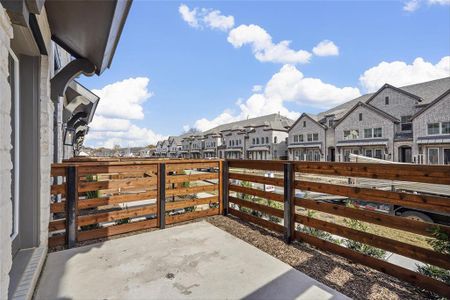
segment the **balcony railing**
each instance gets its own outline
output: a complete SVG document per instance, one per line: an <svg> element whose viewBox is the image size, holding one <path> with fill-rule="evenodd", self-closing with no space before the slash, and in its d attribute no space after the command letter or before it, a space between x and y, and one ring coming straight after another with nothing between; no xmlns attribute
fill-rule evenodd
<svg viewBox="0 0 450 300"><path fill-rule="evenodd" d="M52 196L49 246L73 247L78 242L151 228L163 228L167 225L203 217L221 214L229 214L267 229L283 234L287 243L296 240L342 256L446 297L450 297L450 286L443 282L408 269L362 253L301 229L307 228L395 253L419 261L450 270L450 256L425 247L394 238L379 235L306 213L312 211L350 220L358 221L429 238L433 237L432 230L438 226L441 232L450 235L450 226L423 222L373 210L368 210L311 197L312 193L319 193L323 195L367 201L450 215L450 201L449 197L409 192L398 192L383 188L395 180L446 186L450 185L450 166L387 165L352 163L228 160L168 160L164 161L146 160L113 161L101 161L97 162L81 161L57 164L52 167L52 176L61 182L52 186ZM266 172L275 174L273 178L264 176ZM360 178L366 185L355 184ZM367 180L372 180L371 184L367 188Z"/></svg>

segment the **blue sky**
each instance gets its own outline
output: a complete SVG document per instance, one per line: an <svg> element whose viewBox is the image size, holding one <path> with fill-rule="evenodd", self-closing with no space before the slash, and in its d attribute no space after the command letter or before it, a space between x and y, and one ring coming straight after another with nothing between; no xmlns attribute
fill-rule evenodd
<svg viewBox="0 0 450 300"><path fill-rule="evenodd" d="M144 1L134 0L111 67L100 76L79 78L81 82L103 98L86 144L95 146L119 144L123 146L150 144L165 136L179 134L188 127L207 129L219 123L279 111L293 118L301 112L315 113L377 88L382 82L403 85L450 75L450 26L450 2L446 0L428 0L404 2L398 1L286 1L248 1L208 2ZM289 59L287 51L272 55L273 46L285 40L291 41L287 48L293 51L303 50L310 55L309 59ZM334 44L331 50L317 56L313 50L322 40ZM222 28L204 18L214 11L220 11L211 16L220 21L229 21ZM193 21L190 25L179 11L182 4ZM133 113L122 107L129 105L135 109ZM267 34L272 40L267 47ZM258 45L260 36L266 37ZM123 95L123 101L116 95ZM126 91L114 93L119 89Z"/></svg>

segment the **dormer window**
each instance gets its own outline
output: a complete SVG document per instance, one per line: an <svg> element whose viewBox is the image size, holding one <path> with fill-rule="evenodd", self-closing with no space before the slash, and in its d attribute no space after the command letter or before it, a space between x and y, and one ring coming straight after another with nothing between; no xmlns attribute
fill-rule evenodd
<svg viewBox="0 0 450 300"><path fill-rule="evenodd" d="M359 113L359 121L362 121L363 118L362 113Z"/></svg>
<svg viewBox="0 0 450 300"><path fill-rule="evenodd" d="M328 122L328 126L331 127L333 126L333 121L331 118Z"/></svg>
<svg viewBox="0 0 450 300"><path fill-rule="evenodd" d="M387 95L385 98L385 105L389 105L389 98Z"/></svg>
<svg viewBox="0 0 450 300"><path fill-rule="evenodd" d="M306 121L303 121L303 127L306 127Z"/></svg>

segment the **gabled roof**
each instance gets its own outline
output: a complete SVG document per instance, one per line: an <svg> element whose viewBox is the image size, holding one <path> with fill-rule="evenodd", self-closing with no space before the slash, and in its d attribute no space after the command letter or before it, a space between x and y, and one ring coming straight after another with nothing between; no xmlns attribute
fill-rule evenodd
<svg viewBox="0 0 450 300"><path fill-rule="evenodd" d="M400 88L398 88L387 83L385 83L378 91L373 94L372 95L366 102L368 104L379 94L385 89L389 88L415 99L421 102L423 99L420 97L407 91Z"/></svg>
<svg viewBox="0 0 450 300"><path fill-rule="evenodd" d="M300 116L292 125L288 130L289 133L291 129L295 127L298 122L304 117L308 118L320 126L325 129L328 128L325 125L318 122L318 118L317 116L305 113L302 113Z"/></svg>
<svg viewBox="0 0 450 300"><path fill-rule="evenodd" d="M415 114L412 118L413 119L415 118L430 108L434 105L439 102L443 99L448 95L450 95L450 88L430 103L424 108Z"/></svg>
<svg viewBox="0 0 450 300"><path fill-rule="evenodd" d="M398 119L387 113L369 104L363 102L359 102L351 108L333 127L335 128L348 116L357 108L361 106L370 110L378 114L383 117L392 121L393 122L398 123L399 121Z"/></svg>

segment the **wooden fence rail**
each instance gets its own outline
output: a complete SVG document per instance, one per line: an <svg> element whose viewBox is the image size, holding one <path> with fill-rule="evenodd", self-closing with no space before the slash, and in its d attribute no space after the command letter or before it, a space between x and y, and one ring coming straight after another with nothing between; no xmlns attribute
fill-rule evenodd
<svg viewBox="0 0 450 300"><path fill-rule="evenodd" d="M52 217L49 223L49 247L59 246L74 247L77 242L108 237L114 235L157 227L162 228L167 224L172 224L221 213L223 208L220 202L222 190L222 160L191 160L187 161L177 160L170 161L154 160L150 161L136 160L129 161L111 160L75 160L53 165L51 171L55 184L51 186L52 200L50 206Z"/></svg>
<svg viewBox="0 0 450 300"><path fill-rule="evenodd" d="M450 198L438 195L425 194L360 187L351 184L352 180L342 180L342 176L354 179L360 177L381 180L409 181L430 184L439 184L450 185L450 166L382 165L355 163L306 162L276 161L251 161L229 160L225 171L231 180L225 193L229 200L229 213L239 218L276 232L283 233L287 242L292 238L312 245L320 249L329 251L396 277L412 284L435 292L446 297L450 297L450 286L443 282L416 272L354 250L314 234L314 232L326 232L336 239L347 239L381 249L446 269L450 269L450 255L440 253L428 248L403 241L349 227L342 219L353 220L415 234L429 238L434 236L432 232L438 225L381 212L362 209L351 205L330 201L332 195L348 198L350 204L353 200L374 202L447 215L450 221ZM440 231L450 234L450 226L438 224ZM306 175L323 176L323 180L308 180ZM263 176L267 171L275 174L274 178ZM327 214L320 217L308 211ZM312 196L323 195L328 198L317 199ZM347 186L341 182L350 182ZM265 187L271 185L270 191ZM327 216L333 216L332 221ZM302 230L309 228L315 230Z"/></svg>

